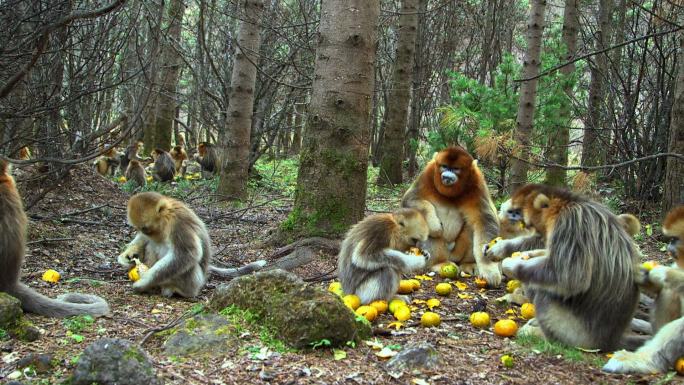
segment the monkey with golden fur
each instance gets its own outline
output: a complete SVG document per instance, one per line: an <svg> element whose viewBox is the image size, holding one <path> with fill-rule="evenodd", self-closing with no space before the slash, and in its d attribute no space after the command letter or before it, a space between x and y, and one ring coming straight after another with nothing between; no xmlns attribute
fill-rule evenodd
<svg viewBox="0 0 684 385"><path fill-rule="evenodd" d="M218 157L216 153L216 150L212 144L207 142L200 142L197 147L198 152L195 156L195 158L200 165L202 174L204 178L209 178L218 171L219 167L218 162Z"/></svg>
<svg viewBox="0 0 684 385"><path fill-rule="evenodd" d="M175 294L185 297L196 297L207 282L209 272L225 277L232 278L258 270L265 265L265 261L257 261L238 268L219 268L211 265L211 249L209 235L204 223L191 209L181 202L154 192L145 192L137 194L130 198L127 208L128 221L138 232L135 238L119 256L117 261L124 267L131 268L135 265L134 260L138 259L150 268L133 285L133 289L138 292L146 292L161 290L162 295L169 297Z"/></svg>
<svg viewBox="0 0 684 385"><path fill-rule="evenodd" d="M184 161L188 159L187 153L182 146L176 144L169 153L172 158L174 162L175 168L175 172L180 175L184 174L183 169Z"/></svg>
<svg viewBox="0 0 684 385"><path fill-rule="evenodd" d="M21 266L24 260L26 245L26 231L28 220L23 208L22 202L16 187L15 182L9 171L9 165L4 160L0 160L0 292L5 292L19 299L23 310L29 312L51 317L56 317L60 318L85 314L96 316L104 315L109 313L109 307L106 301L98 296L85 294L70 293L60 296L56 299L49 298L35 291L26 285L20 282L20 274Z"/></svg>
<svg viewBox="0 0 684 385"><path fill-rule="evenodd" d="M146 172L144 168L138 160L132 159L134 160L130 160L127 168L125 172L125 176L126 180L131 181L138 187L144 187L146 184Z"/></svg>
<svg viewBox="0 0 684 385"><path fill-rule="evenodd" d="M616 352L603 368L604 371L616 373L649 373L666 372L672 369L679 358L684 356L684 204L670 211L663 222L663 234L671 239L666 249L675 259L675 263L671 266L656 266L651 271L642 270L641 285L647 290L657 294L651 314L651 323L654 336L643 346L633 353L625 350Z"/></svg>
<svg viewBox="0 0 684 385"><path fill-rule="evenodd" d="M27 160L31 159L31 152L29 147L28 146L24 146L19 149L18 158L21 160Z"/></svg>
<svg viewBox="0 0 684 385"><path fill-rule="evenodd" d="M171 155L167 152L158 148L153 150L151 154L153 158L154 162L152 174L153 178L157 181L162 182L172 181L175 175L175 165Z"/></svg>
<svg viewBox="0 0 684 385"><path fill-rule="evenodd" d="M98 173L103 176L113 176L116 170L120 163L120 155L113 146L103 151L102 155L95 160L94 165L95 168Z"/></svg>
<svg viewBox="0 0 684 385"><path fill-rule="evenodd" d="M422 214L417 210L404 208L391 213L371 215L355 225L348 231L342 244L338 258L338 274L344 292L350 294L356 294L364 304L377 300L390 300L397 292L402 273L407 273L425 267L426 257L406 253L409 248L427 240L429 231L428 226Z"/></svg>
<svg viewBox="0 0 684 385"><path fill-rule="evenodd" d="M129 162L134 159L140 161L139 154L140 150L142 150L143 146L143 142L138 140L131 142L131 144L125 149L124 153L119 156L120 164L120 169L122 173L125 173L128 167Z"/></svg>
<svg viewBox="0 0 684 385"><path fill-rule="evenodd" d="M436 153L432 159L404 195L402 201L402 206L420 210L425 217L429 227L430 235L426 248L431 255L430 265L451 260L460 264L463 270L472 271L474 262L480 276L493 286L498 286L502 278L498 263L483 257L483 246L499 234L499 225L494 204L491 199L485 180L474 159L461 147L453 146Z"/></svg>
<svg viewBox="0 0 684 385"><path fill-rule="evenodd" d="M522 213L526 226L534 228L544 239L545 250L535 258L505 258L502 263L504 273L521 281L532 294L537 316L520 330L520 334L535 334L573 346L610 350L635 344L642 341L626 335L639 300L639 292L635 279L635 263L639 256L637 248L618 217L603 205L563 189L541 185L528 185L521 188L512 196L514 205L522 199Z"/></svg>

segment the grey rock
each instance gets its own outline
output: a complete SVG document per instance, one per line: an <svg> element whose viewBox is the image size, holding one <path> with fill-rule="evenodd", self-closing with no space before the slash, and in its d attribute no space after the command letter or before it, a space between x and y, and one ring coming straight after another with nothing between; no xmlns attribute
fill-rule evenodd
<svg viewBox="0 0 684 385"><path fill-rule="evenodd" d="M439 353L432 344L423 342L418 344L408 345L385 365L389 373L395 377L401 376L404 372L409 371L435 368L440 364L441 358Z"/></svg>
<svg viewBox="0 0 684 385"><path fill-rule="evenodd" d="M33 325L30 321L23 317L23 312L21 307L21 303L18 299L0 291L0 329L6 330L12 337L25 341L31 342L40 338L40 332L38 328Z"/></svg>
<svg viewBox="0 0 684 385"><path fill-rule="evenodd" d="M25 368L31 366L35 369L37 373L45 373L50 372L53 368L54 354L42 354L30 353L23 357L16 363L19 368Z"/></svg>
<svg viewBox="0 0 684 385"><path fill-rule="evenodd" d="M156 377L155 370L147 353L130 341L112 338L104 338L96 341L87 347L82 354L70 380L73 385L88 385L95 383L102 385L161 385L162 381Z"/></svg>
<svg viewBox="0 0 684 385"><path fill-rule="evenodd" d="M192 354L219 354L223 351L227 351L231 346L235 345L235 337L230 333L233 329L231 323L223 317L216 314L199 314L184 321L178 326L168 332L171 336L164 342L164 350L166 355L173 356L186 356Z"/></svg>
<svg viewBox="0 0 684 385"><path fill-rule="evenodd" d="M294 274L277 269L239 277L217 288L208 306L211 309L218 311L232 305L251 312L256 315L262 323L272 329L281 340L296 348L305 348L324 339L329 340L333 346L343 345L348 341L358 341L370 337L371 331L369 324L357 321L355 314L335 295L317 287L309 286Z"/></svg>

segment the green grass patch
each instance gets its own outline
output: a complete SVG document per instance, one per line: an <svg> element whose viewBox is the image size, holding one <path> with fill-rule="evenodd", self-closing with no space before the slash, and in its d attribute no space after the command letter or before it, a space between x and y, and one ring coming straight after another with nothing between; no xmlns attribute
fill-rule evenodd
<svg viewBox="0 0 684 385"><path fill-rule="evenodd" d="M232 305L221 310L219 314L227 318L235 328L234 331L237 335L241 335L247 332L257 336L262 344L272 350L280 353L293 352L297 350L288 347L282 340L278 339L275 333L269 328L261 323L260 318L251 311L242 309L234 305Z"/></svg>
<svg viewBox="0 0 684 385"><path fill-rule="evenodd" d="M559 342L551 341L535 336L517 336L516 343L520 346L529 351L555 357L559 356L569 361L576 362L581 362L590 364L594 366L601 367L606 363L607 358L598 353L590 353L584 352L576 348L568 346Z"/></svg>

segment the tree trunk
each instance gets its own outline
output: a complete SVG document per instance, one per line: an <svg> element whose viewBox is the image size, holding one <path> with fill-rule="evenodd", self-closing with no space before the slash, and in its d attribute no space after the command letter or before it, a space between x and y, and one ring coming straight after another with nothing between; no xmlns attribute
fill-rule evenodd
<svg viewBox="0 0 684 385"><path fill-rule="evenodd" d="M363 219L366 195L371 103L374 87L374 64L376 37L376 25L379 14L379 0L322 0L318 45L316 52L313 87L300 161L294 208L287 221L280 225L282 229L302 236L321 235L340 236L349 226Z"/></svg>
<svg viewBox="0 0 684 385"><path fill-rule="evenodd" d="M674 100L671 113L670 132L670 137L668 147L668 152L684 154L684 32L679 31L680 43L677 59L678 61L678 67L674 95ZM684 161L671 157L667 159L663 198L663 213L667 212L678 205L684 204Z"/></svg>
<svg viewBox="0 0 684 385"><path fill-rule="evenodd" d="M599 134L603 126L603 121L602 116L604 100L604 78L608 73L608 68L607 53L602 53L594 56L594 64L591 68L591 77L589 93L588 120L585 124L583 141L581 165L586 166L595 166L599 165L603 162L605 151L602 149L601 138ZM610 36L611 16L613 5L612 0L599 0L599 15L597 36L597 40L595 49L600 50L608 46Z"/></svg>
<svg viewBox="0 0 684 385"><path fill-rule="evenodd" d="M185 5L183 0L172 0L169 5L167 16L168 26L163 45L161 55L163 61L160 70L160 93L156 99L157 105L157 111L154 132L154 148L159 148L168 151L171 149L174 119L176 115L176 89L180 73L181 65L181 59L173 45L180 41L183 16L185 11Z"/></svg>
<svg viewBox="0 0 684 385"><path fill-rule="evenodd" d="M221 151L221 172L218 193L229 200L239 200L246 197L249 165L251 125L254 101L254 93L257 71L256 66L260 44L261 18L264 7L263 0L243 0L245 18L241 21L237 39L237 44L231 81L227 121L223 131L220 135Z"/></svg>
<svg viewBox="0 0 684 385"><path fill-rule="evenodd" d="M298 155L300 151L301 147L302 136L303 128L303 118L305 107L305 103L294 103L294 109L293 134L292 141L289 153L293 155Z"/></svg>
<svg viewBox="0 0 684 385"><path fill-rule="evenodd" d="M538 79L522 82L514 137L520 148L518 155L520 160L515 159L512 163L510 185L513 190L527 183L528 161L529 157L530 135L533 127ZM546 4L546 0L531 0L530 5L530 13L527 26L527 48L523 64L523 78L530 78L539 75L541 47L544 24L544 17Z"/></svg>
<svg viewBox="0 0 684 385"><path fill-rule="evenodd" d="M575 71L575 63L564 66L559 71L563 75L566 85L564 91L568 97L563 102L559 111L559 120L561 124L551 135L549 139L549 159L553 162L563 166L567 166L568 160L569 133L572 118L571 101L574 96L573 91L574 82L568 82L567 80ZM563 33L562 35L563 41L566 47L566 54L561 58L561 62L568 61L575 57L579 26L579 22L577 10L577 0L566 0L564 11ZM547 184L558 186L565 186L566 182L566 170L558 167L553 167L547 170L546 179Z"/></svg>
<svg viewBox="0 0 684 385"><path fill-rule="evenodd" d="M407 124L413 72L414 57L418 19L417 12L418 0L403 0L398 26L398 41L390 95L387 108L387 124L385 130L378 180L378 184L400 184L402 180L402 167L404 156L405 135Z"/></svg>
<svg viewBox="0 0 684 385"><path fill-rule="evenodd" d="M425 13L427 5L427 0L419 0L418 7L418 11L419 19L417 27L417 32L416 45L414 54L413 85L409 125L407 130L406 145L408 161L408 175L409 179L413 179L418 171L418 164L416 154L418 147L419 135L422 113L421 105L423 97L425 94L423 87L424 77L424 61L423 56L425 53L423 48L426 35L425 31L426 21Z"/></svg>

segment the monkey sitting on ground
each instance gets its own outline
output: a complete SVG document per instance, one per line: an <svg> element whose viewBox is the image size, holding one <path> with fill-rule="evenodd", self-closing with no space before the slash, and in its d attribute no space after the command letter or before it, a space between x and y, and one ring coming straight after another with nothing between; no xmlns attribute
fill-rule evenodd
<svg viewBox="0 0 684 385"><path fill-rule="evenodd" d="M210 265L211 255L209 234L204 224L191 209L181 202L154 192L138 193L129 199L127 210L128 221L138 232L135 238L119 256L117 261L123 266L130 269L135 265L133 260L138 259L150 268L132 285L136 292L147 292L160 289L162 295L169 297L175 294L185 297L196 297L206 283L209 271L223 277L232 278L259 270L266 264L263 260L251 263L239 268L220 268Z"/></svg>
<svg viewBox="0 0 684 385"><path fill-rule="evenodd" d="M653 292L657 295L651 315L651 321L652 329L655 334L653 338L635 352L631 352L624 350L616 352L603 368L604 371L616 373L643 373L647 374L671 370L678 358L684 356L684 206L680 206L670 211L663 224L663 234L672 239L667 247L668 252L674 257L676 262L670 267L664 266L656 266L651 271L643 270L640 284L645 290Z"/></svg>
<svg viewBox="0 0 684 385"><path fill-rule="evenodd" d="M198 153L194 157L201 166L202 176L206 179L211 178L214 173L218 172L219 167L218 162L218 157L216 153L216 150L213 145L207 142L200 142L197 147Z"/></svg>
<svg viewBox="0 0 684 385"><path fill-rule="evenodd" d="M113 176L116 170L120 163L120 155L115 148L111 147L103 151L102 155L95 160L94 165L95 168L98 173L103 176Z"/></svg>
<svg viewBox="0 0 684 385"><path fill-rule="evenodd" d="M85 314L96 316L104 315L109 313L109 307L106 301L98 296L84 294L70 293L60 296L56 299L49 298L37 292L20 282L20 270L24 259L26 243L25 234L28 220L25 212L13 178L10 174L8 163L0 159L0 292L5 292L19 299L23 310L50 317L66 317Z"/></svg>
<svg viewBox="0 0 684 385"><path fill-rule="evenodd" d="M534 258L507 258L501 263L505 274L518 279L531 291L537 316L520 330L520 334L535 334L573 346L610 350L643 342L638 339L624 336L638 305L639 293L635 280L635 264L640 253L619 219L606 207L563 189L540 185L522 187L513 195L513 203L523 195L522 213L526 226L532 227L545 238L545 255Z"/></svg>
<svg viewBox="0 0 684 385"><path fill-rule="evenodd" d="M128 167L129 162L134 159L140 161L139 155L139 151L143 148L143 142L136 140L129 145L124 152L124 153L119 156L120 164L120 170L124 174Z"/></svg>
<svg viewBox="0 0 684 385"><path fill-rule="evenodd" d="M131 181L138 187L144 187L146 184L146 173L144 168L138 160L132 159L129 163L125 173L126 180Z"/></svg>
<svg viewBox="0 0 684 385"><path fill-rule="evenodd" d="M173 160L169 153L163 150L157 148L151 152L154 162L153 170L152 174L153 178L157 181L163 182L172 181L175 175L175 165Z"/></svg>
<svg viewBox="0 0 684 385"><path fill-rule="evenodd" d="M28 146L22 146L19 151L18 158L21 160L29 160L31 157L31 152Z"/></svg>
<svg viewBox="0 0 684 385"><path fill-rule="evenodd" d="M184 161L188 159L186 151L179 145L175 145L169 153L174 161L175 169L176 174L183 175L185 174L183 169Z"/></svg>
<svg viewBox="0 0 684 385"><path fill-rule="evenodd" d="M471 155L461 147L453 146L435 154L435 155L402 198L402 206L420 210L425 217L430 231L430 238L425 248L432 256L430 263L443 262L448 259L460 264L463 271L472 271L475 263L478 270L478 275L482 277L492 286L498 286L502 278L498 263L485 258L483 254L483 246L499 234L499 225L494 204L491 199L485 179Z"/></svg>
<svg viewBox="0 0 684 385"><path fill-rule="evenodd" d="M427 240L429 231L428 226L423 216L417 209L401 209L392 213L371 215L355 225L348 231L342 244L338 258L338 274L344 292L350 294L356 294L364 304L377 300L390 300L397 292L402 273L406 273L425 267L426 256L418 256L405 253L409 248Z"/></svg>

